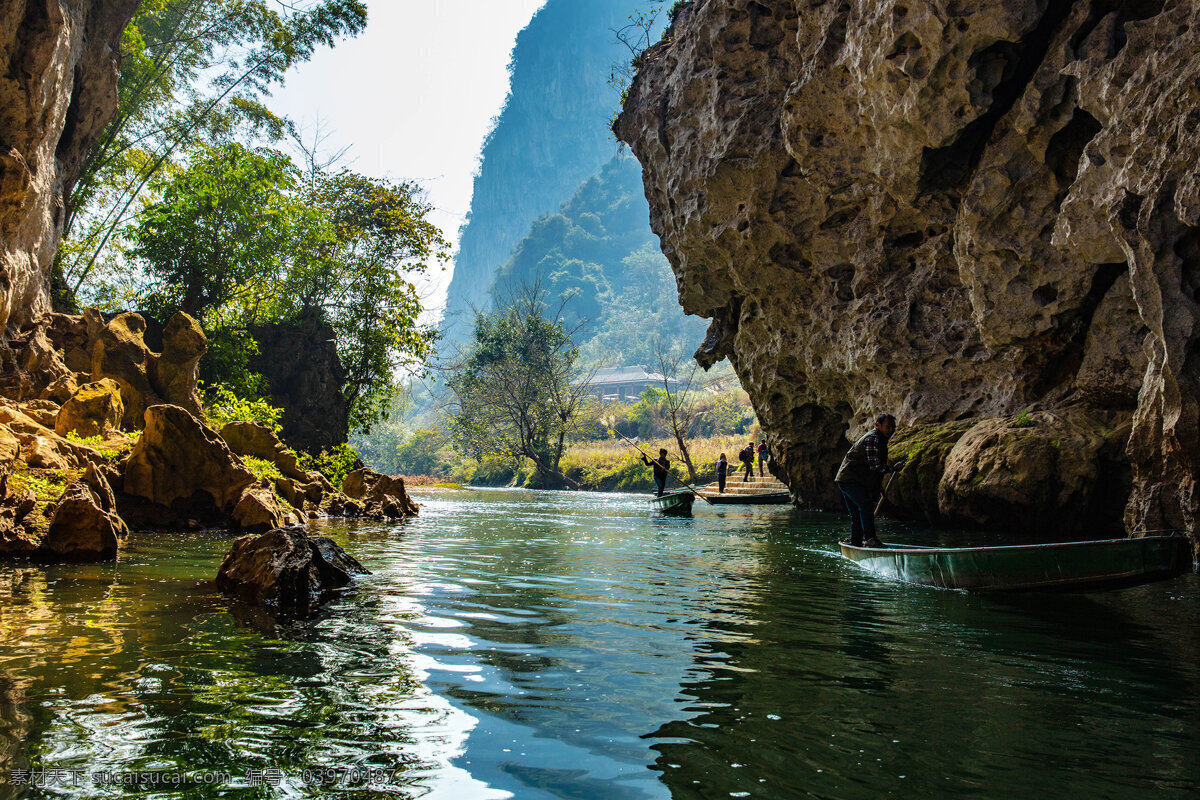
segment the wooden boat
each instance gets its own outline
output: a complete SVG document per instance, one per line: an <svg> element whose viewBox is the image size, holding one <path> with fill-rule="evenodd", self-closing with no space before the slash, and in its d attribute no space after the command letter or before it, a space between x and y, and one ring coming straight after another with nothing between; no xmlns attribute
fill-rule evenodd
<svg viewBox="0 0 1200 800"><path fill-rule="evenodd" d="M719 493L715 492L710 493L706 492L704 496L711 504L749 504L754 505L763 504L776 505L789 503L791 499L790 493L786 491L768 493L750 494Z"/></svg>
<svg viewBox="0 0 1200 800"><path fill-rule="evenodd" d="M725 492L720 492L716 483L710 484L700 491L701 496L713 504L726 505L783 505L791 502L791 495L783 483L772 476L751 476L751 480L745 481L735 475L726 482Z"/></svg>
<svg viewBox="0 0 1200 800"><path fill-rule="evenodd" d="M1084 590L1121 587L1173 577L1191 568L1191 552L1186 538L1179 536L1147 536L1149 537L1045 544L950 548L892 544L884 548L858 547L844 543L840 544L842 554L868 571L889 579L945 588L978 591L1059 590Z"/></svg>
<svg viewBox="0 0 1200 800"><path fill-rule="evenodd" d="M650 498L650 505L666 515L686 516L690 515L696 495L690 490L667 492L660 496Z"/></svg>

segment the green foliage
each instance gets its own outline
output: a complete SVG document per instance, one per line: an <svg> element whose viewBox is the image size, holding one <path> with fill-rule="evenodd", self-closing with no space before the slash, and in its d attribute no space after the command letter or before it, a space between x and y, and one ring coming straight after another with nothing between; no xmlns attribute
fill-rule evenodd
<svg viewBox="0 0 1200 800"><path fill-rule="evenodd" d="M1034 427L1038 423L1030 417L1030 409L1024 409L1019 412L1014 420L1014 427L1023 428Z"/></svg>
<svg viewBox="0 0 1200 800"><path fill-rule="evenodd" d="M477 314L471 348L448 382L457 406L450 416L451 434L458 449L473 458L506 458L515 470L528 458L535 466L537 485L554 485L564 480L558 466L567 436L573 434L584 398L583 386L573 383L578 352L562 320L561 307L553 312L547 307L545 291L535 284L514 294L508 304L494 312Z"/></svg>
<svg viewBox="0 0 1200 800"><path fill-rule="evenodd" d="M57 259L64 276L76 293L94 269L113 277L120 274L123 248L121 230L140 211L137 201L157 175L175 170L178 155L200 144L226 141L237 134L276 140L292 130L292 123L273 114L262 101L293 66L308 61L320 46L331 46L340 38L358 34L366 25L366 6L362 0L299 0L283 4L267 0L144 0L123 35L118 90L120 110L86 160L70 201L66 221L66 242ZM88 294L105 296L128 284L118 281Z"/></svg>
<svg viewBox="0 0 1200 800"><path fill-rule="evenodd" d="M264 399L247 399L240 397L224 385L216 385L207 391L204 409L207 424L211 428L218 431L228 423L242 421L260 423L270 428L277 436L280 432L283 409L272 406Z"/></svg>
<svg viewBox="0 0 1200 800"><path fill-rule="evenodd" d="M586 321L577 336L581 351L581 364L589 366L653 363L652 333L668 341L686 341L700 338L705 330L702 320L686 317L678 306L674 277L648 224L649 211L641 181L641 171L636 160L627 154L613 158L598 174L584 182L558 213L538 219L496 276L492 294L502 297L517 286L540 280L550 295L570 299L563 320L569 328Z"/></svg>
<svg viewBox="0 0 1200 800"><path fill-rule="evenodd" d="M341 444L332 448L324 449L315 457L305 453L300 453L297 458L301 468L307 471L318 471L323 475L336 487L340 487L346 476L357 467L360 460L359 456L349 444Z"/></svg>
<svg viewBox="0 0 1200 800"><path fill-rule="evenodd" d="M143 431L135 431L115 437L107 438L99 434L88 437L82 437L75 431L68 431L64 437L69 440L95 449L109 464L118 465L129 453L136 441L141 435Z"/></svg>
<svg viewBox="0 0 1200 800"><path fill-rule="evenodd" d="M61 470L53 469L30 469L18 461L9 477L10 493L19 492L29 490L33 492L39 507L56 502L60 499L70 479L68 475ZM33 517L37 512L33 512L28 516Z"/></svg>
<svg viewBox="0 0 1200 800"><path fill-rule="evenodd" d="M162 198L148 206L128 237L133 245L128 255L144 268L132 304L165 318L179 308L197 318L210 337L210 352L201 365L204 380L225 384L241 397L264 397L269 387L247 366L258 347L248 330L254 325L316 319L333 327L346 376L341 390L348 401L351 427L366 429L383 416L398 387L396 371L424 360L431 350L435 332L417 325L422 308L416 289L406 276L424 271L428 263L444 260L450 246L426 217L431 210L415 184L372 179L345 170L328 175L315 168L303 175L282 152L230 144L197 148L188 167L156 183Z"/></svg>
<svg viewBox="0 0 1200 800"><path fill-rule="evenodd" d="M208 332L223 327L227 317L249 314L272 301L290 255L303 249L321 234L319 217L294 193L298 183L297 171L286 154L266 149L251 150L233 142L216 147L199 147L185 170L155 183L162 199L147 206L131 233L131 256L147 266L150 288L144 298L148 310L163 318L178 309L196 318Z"/></svg>
<svg viewBox="0 0 1200 800"><path fill-rule="evenodd" d="M411 438L397 448L396 461L398 472L408 475L445 475L449 466L444 451L449 444L449 437L441 431L432 429L422 429L413 432Z"/></svg>
<svg viewBox="0 0 1200 800"><path fill-rule="evenodd" d="M241 456L240 458L257 480L267 478L272 480L283 477L278 467L274 462L252 456Z"/></svg>

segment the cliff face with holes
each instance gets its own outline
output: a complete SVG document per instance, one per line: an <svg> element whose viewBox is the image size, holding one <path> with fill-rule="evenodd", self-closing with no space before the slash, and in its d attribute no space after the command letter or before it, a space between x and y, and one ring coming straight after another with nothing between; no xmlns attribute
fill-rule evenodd
<svg viewBox="0 0 1200 800"><path fill-rule="evenodd" d="M779 468L802 503L836 504L831 478L842 453L878 410L893 411L902 425L894 449L910 456L894 499L925 519L1048 533L1196 527L1200 462L1200 304L1200 6L1181 0L773 0L695 0L678 14L671 37L647 52L616 129L642 162L653 225L676 272L683 309L713 321L697 356L703 364L730 357L780 455Z"/></svg>
<svg viewBox="0 0 1200 800"><path fill-rule="evenodd" d="M65 200L92 145L117 111L117 70L121 32L138 6L138 0L0 0L0 131L0 332L12 333L49 310L49 270L62 233Z"/></svg>

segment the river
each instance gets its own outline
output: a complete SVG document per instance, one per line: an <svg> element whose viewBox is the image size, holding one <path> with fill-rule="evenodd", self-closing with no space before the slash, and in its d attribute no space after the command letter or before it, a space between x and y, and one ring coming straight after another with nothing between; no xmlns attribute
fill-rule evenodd
<svg viewBox="0 0 1200 800"><path fill-rule="evenodd" d="M1073 796L1110 798L1193 797L1200 791L1200 575L1108 593L987 597L881 582L840 558L833 543L843 527L841 517L782 508L697 508L693 518L665 518L648 513L644 496L490 490L416 494L422 515L398 525L332 522L319 526L372 570L310 622L283 622L227 605L209 583L230 541L229 533L133 534L111 565L0 566L0 794L11 797L117 797L137 791L139 797L816 798ZM884 522L882 538L920 543L932 534Z"/></svg>

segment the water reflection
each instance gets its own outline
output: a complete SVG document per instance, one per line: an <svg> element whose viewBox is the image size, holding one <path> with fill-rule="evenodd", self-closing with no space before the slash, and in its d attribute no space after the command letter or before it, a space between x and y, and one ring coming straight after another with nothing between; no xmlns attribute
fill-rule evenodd
<svg viewBox="0 0 1200 800"><path fill-rule="evenodd" d="M425 496L421 517L404 525L328 525L328 532L373 570L314 620L303 623L243 613L217 596L209 582L229 538L212 534L137 537L116 565L0 566L0 770L30 767L227 771L239 779L230 789L194 789L186 796L383 796L631 798L745 796L1008 796L1016 793L1186 796L1200 788L1196 751L1200 738L1200 581L1194 576L1105 595L1031 595L989 598L879 582L841 559L832 548L841 519L780 509L699 509L691 520L652 516L639 497L501 492ZM305 769L385 770L388 783L341 789L304 780ZM281 770L280 787L251 787L246 776L268 767ZM114 786L85 791L98 798L128 793ZM924 536L895 526L884 537Z"/></svg>

